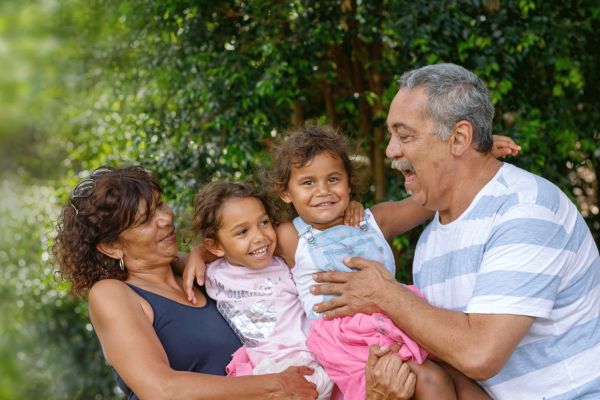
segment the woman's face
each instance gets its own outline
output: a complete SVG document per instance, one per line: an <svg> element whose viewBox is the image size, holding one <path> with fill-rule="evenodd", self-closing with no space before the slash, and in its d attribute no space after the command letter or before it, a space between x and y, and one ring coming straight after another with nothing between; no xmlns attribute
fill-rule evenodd
<svg viewBox="0 0 600 400"><path fill-rule="evenodd" d="M121 232L119 236L119 243L122 247L123 253L123 258L125 265L129 271L140 271L155 266L163 266L170 263L178 255L178 246L174 229L173 220L173 213L169 206L161 201L163 200L158 198L156 205L149 219L145 216L146 209L145 204L142 200L138 208L137 222L132 226Z"/></svg>

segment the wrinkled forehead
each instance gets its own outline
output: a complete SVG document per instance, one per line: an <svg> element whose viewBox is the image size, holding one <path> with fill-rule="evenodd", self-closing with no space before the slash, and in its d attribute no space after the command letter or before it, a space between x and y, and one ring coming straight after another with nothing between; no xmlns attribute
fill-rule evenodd
<svg viewBox="0 0 600 400"><path fill-rule="evenodd" d="M404 87L399 90L394 97L391 103L386 122L388 129L391 129L399 124L406 125L412 120L416 118L424 118L426 109L428 102L428 97L425 89L419 87L412 89Z"/></svg>

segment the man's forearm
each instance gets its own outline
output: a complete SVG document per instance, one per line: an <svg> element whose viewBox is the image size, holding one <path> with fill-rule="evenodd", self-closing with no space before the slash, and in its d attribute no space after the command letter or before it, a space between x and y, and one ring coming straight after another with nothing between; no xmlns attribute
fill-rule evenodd
<svg viewBox="0 0 600 400"><path fill-rule="evenodd" d="M327 283L313 286L310 291L315 294L330 294L339 295L314 306L317 312L323 312L328 319L348 315L353 315L358 312L370 314L382 310L403 330L437 357L445 361L473 379L481 380L489 378L500 371L520 341L530 328L534 318L528 316L509 314L468 314L432 306L397 282L381 264L359 258L345 259L346 265L357 270L356 272L323 272L315 274L314 281Z"/></svg>
<svg viewBox="0 0 600 400"><path fill-rule="evenodd" d="M467 340L470 333L466 315L462 313L449 311L432 306L399 283L396 283L380 291L381 295L376 301L379 308L393 320L395 324L437 357L449 361L454 358L454 354L463 354L469 350L467 344L473 341Z"/></svg>
<svg viewBox="0 0 600 400"><path fill-rule="evenodd" d="M503 349L498 347L493 333L488 332L488 327L480 321L474 321L471 315L439 308L431 305L398 283L393 283L380 292L380 297L377 301L378 306L393 320L395 324L429 351L435 356L455 367L466 375L474 379L486 379L489 375L493 376L505 362L510 352L506 356ZM490 364L489 359L494 359L497 361ZM506 349L513 349L510 345Z"/></svg>

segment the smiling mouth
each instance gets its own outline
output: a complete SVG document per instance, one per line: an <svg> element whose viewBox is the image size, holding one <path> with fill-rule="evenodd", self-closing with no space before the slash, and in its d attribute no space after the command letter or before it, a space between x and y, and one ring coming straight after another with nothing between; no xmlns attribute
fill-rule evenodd
<svg viewBox="0 0 600 400"><path fill-rule="evenodd" d="M415 170L411 163L405 160L397 159L393 159L391 167L400 172L404 176L405 180L405 185L413 182L416 176Z"/></svg>
<svg viewBox="0 0 600 400"><path fill-rule="evenodd" d="M333 201L327 201L325 202L321 202L314 205L311 207L320 208L325 208L333 206L336 203Z"/></svg>
<svg viewBox="0 0 600 400"><path fill-rule="evenodd" d="M267 245L250 252L249 254L254 257L260 258L265 256L268 254L269 246Z"/></svg>
<svg viewBox="0 0 600 400"><path fill-rule="evenodd" d="M413 183L415 181L416 175L414 172L406 171L401 171L404 176L405 180L405 185Z"/></svg>
<svg viewBox="0 0 600 400"><path fill-rule="evenodd" d="M172 240L176 239L175 238L175 233L173 229L172 231L168 233L165 237L161 239L161 241Z"/></svg>

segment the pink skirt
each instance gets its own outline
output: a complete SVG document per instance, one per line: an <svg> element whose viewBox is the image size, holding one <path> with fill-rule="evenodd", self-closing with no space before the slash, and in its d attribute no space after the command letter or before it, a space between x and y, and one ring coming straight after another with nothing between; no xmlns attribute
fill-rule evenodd
<svg viewBox="0 0 600 400"><path fill-rule="evenodd" d="M311 330L307 342L309 350L314 353L317 359L343 394L344 400L365 399L365 367L368 357L370 345L389 346L395 343L400 344L399 356L404 360L413 360L420 364L427 358L428 353L411 338L401 330L384 314L375 313L371 315L357 314L351 317L342 317L331 320L319 319L311 322ZM423 297L415 286L406 286L418 296Z"/></svg>

